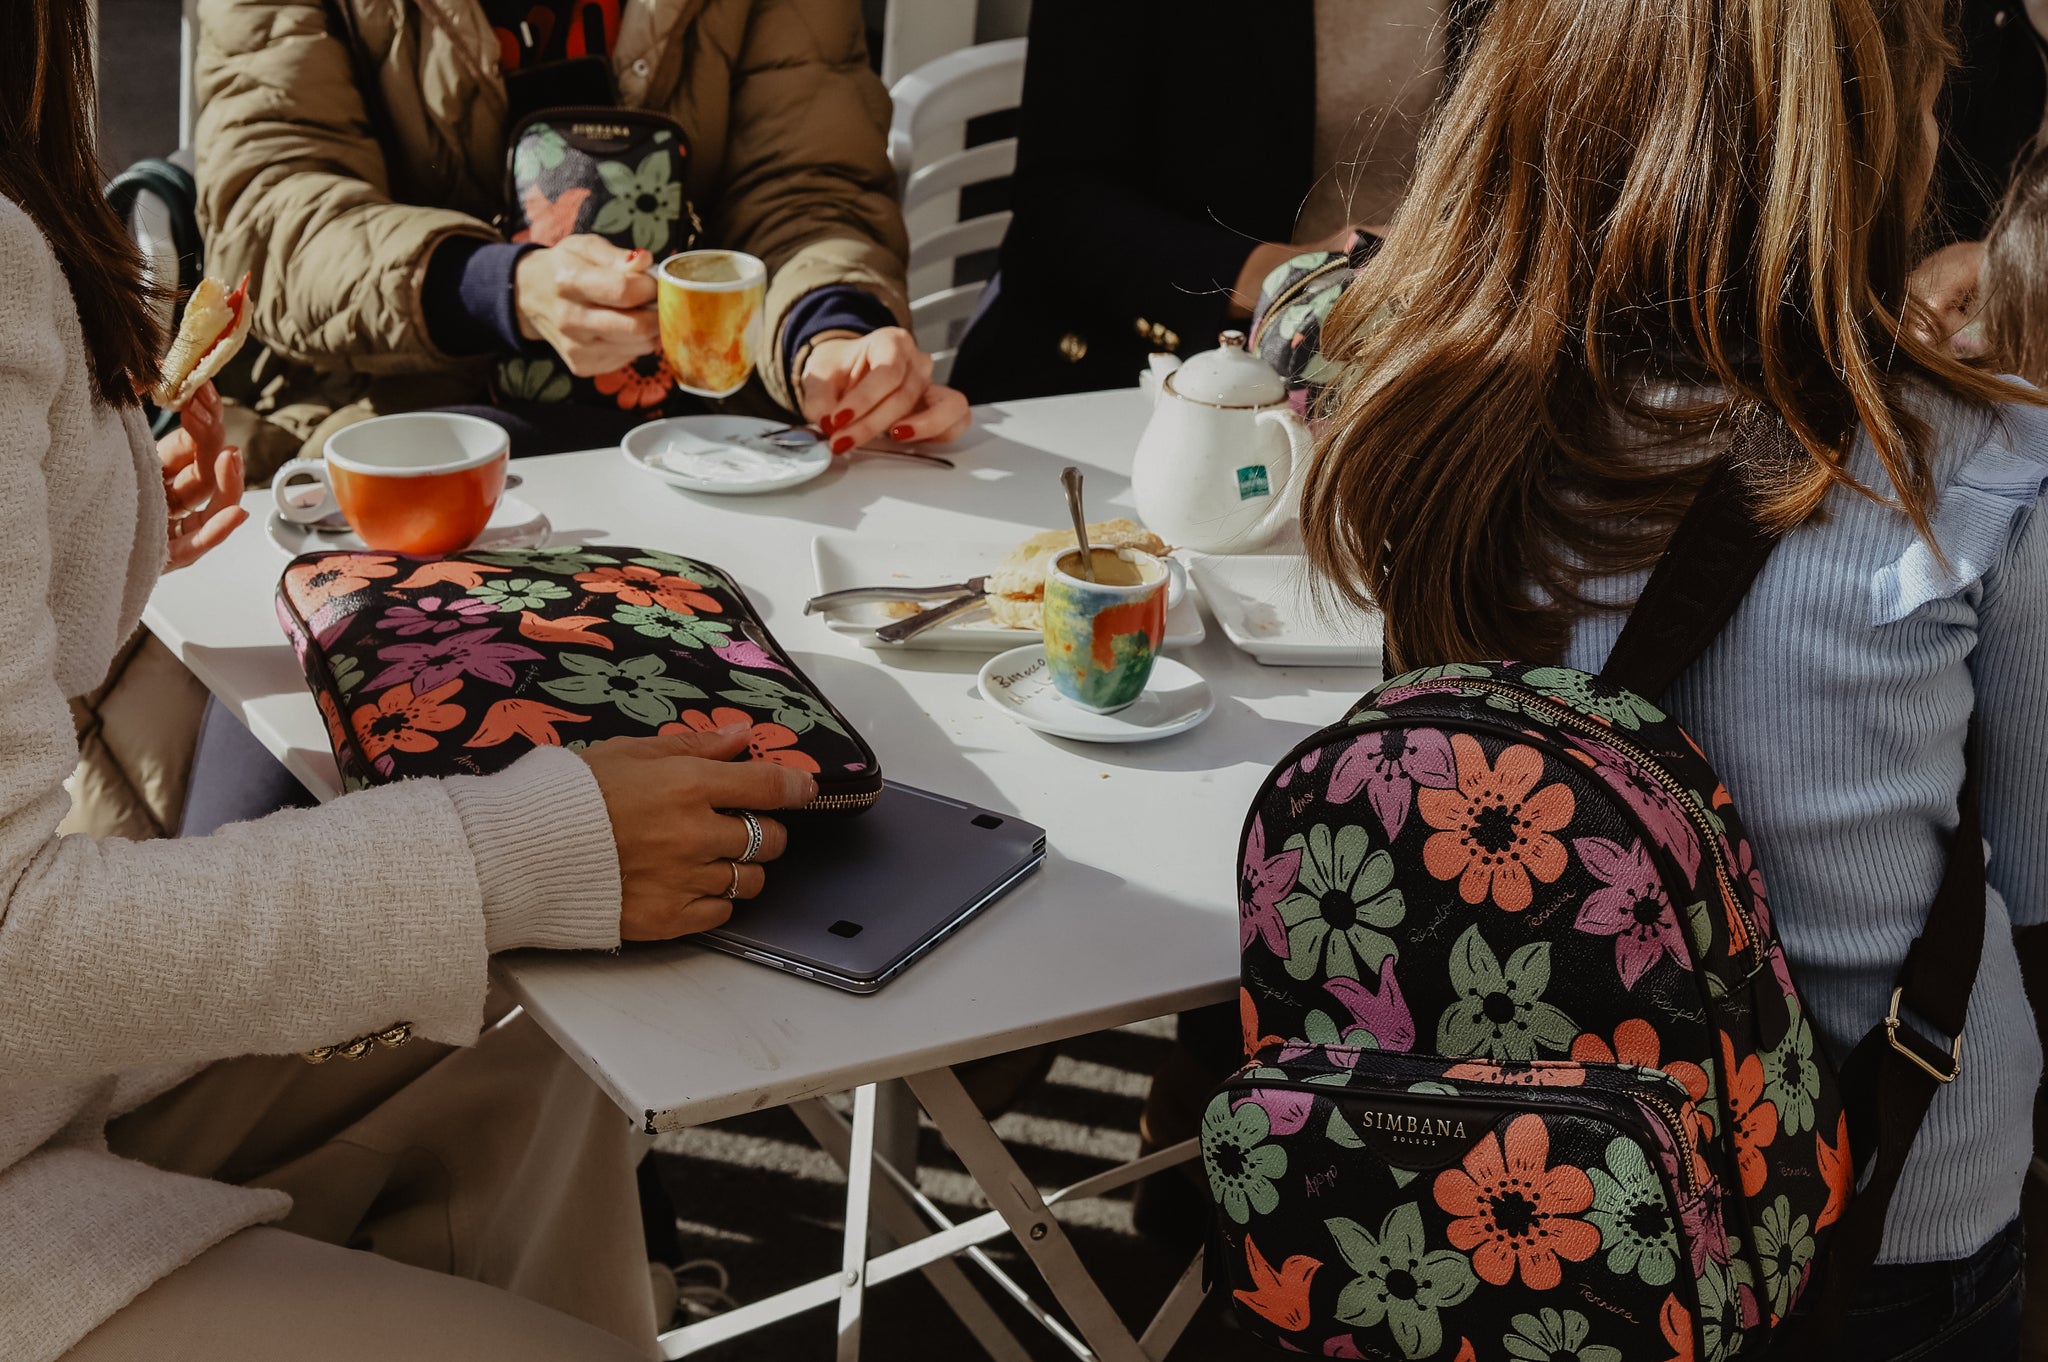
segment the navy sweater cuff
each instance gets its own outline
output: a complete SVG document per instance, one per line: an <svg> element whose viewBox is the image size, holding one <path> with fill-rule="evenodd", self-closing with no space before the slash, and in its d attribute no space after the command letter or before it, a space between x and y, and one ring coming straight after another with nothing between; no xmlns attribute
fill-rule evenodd
<svg viewBox="0 0 2048 1362"><path fill-rule="evenodd" d="M515 271L520 256L538 247L533 243L502 243L458 235L441 242L429 259L422 290L422 304L430 338L435 346L450 356L518 352L524 348L515 305Z"/></svg>
<svg viewBox="0 0 2048 1362"><path fill-rule="evenodd" d="M897 324L895 317L884 303L869 292L852 285L830 285L804 294L791 306L783 330L782 364L793 391L798 377L792 371L797 356L811 338L828 331L841 330L864 334Z"/></svg>

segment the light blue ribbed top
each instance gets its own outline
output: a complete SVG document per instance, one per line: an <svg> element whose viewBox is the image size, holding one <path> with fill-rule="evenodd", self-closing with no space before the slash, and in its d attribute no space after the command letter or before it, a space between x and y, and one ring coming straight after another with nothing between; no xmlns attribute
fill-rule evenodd
<svg viewBox="0 0 2048 1362"><path fill-rule="evenodd" d="M1965 734L1974 707L1982 722L1984 819L1991 889L1981 970L1969 1005L1960 1079L1937 1093L1890 1210L1881 1262L1944 1261L1968 1256L2017 1215L2031 1151L2031 1110L2043 1063L2010 932L2048 919L2048 518L2034 512L2048 478L2048 411L2012 405L1987 413L1932 397L1918 407L1930 421L1939 498L1933 524L1946 570L1897 511L1837 488L1822 518L1791 533L1774 552L1726 631L1665 699L1725 780L1759 855L1773 916L1798 983L1837 1061L1885 1014L1895 974L1927 915L1957 816ZM1566 661L1593 672L1610 651L1622 618L1609 612L1582 623ZM1889 485L1866 439L1850 465L1865 486L1889 492ZM1600 584L1605 599L1632 599L1643 579Z"/></svg>

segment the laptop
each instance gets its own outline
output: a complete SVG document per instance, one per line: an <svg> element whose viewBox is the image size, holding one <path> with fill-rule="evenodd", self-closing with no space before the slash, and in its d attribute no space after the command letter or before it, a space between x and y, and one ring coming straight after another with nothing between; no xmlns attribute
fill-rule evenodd
<svg viewBox="0 0 2048 1362"><path fill-rule="evenodd" d="M790 849L768 867L763 894L739 903L729 924L689 940L853 993L874 993L1033 872L1046 855L1045 831L1036 824L888 780L875 807L855 818L792 819Z"/></svg>

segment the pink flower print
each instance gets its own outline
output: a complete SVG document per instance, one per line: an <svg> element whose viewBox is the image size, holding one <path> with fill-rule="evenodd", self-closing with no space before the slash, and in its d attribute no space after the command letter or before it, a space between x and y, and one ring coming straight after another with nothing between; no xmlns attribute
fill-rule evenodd
<svg viewBox="0 0 2048 1362"><path fill-rule="evenodd" d="M1275 782L1276 788L1288 788L1297 772L1304 774L1312 773L1319 765L1322 749L1316 748L1311 750L1301 758L1298 764L1291 766L1280 774Z"/></svg>
<svg viewBox="0 0 2048 1362"><path fill-rule="evenodd" d="M1413 1049L1415 1041L1414 1022L1395 975L1396 960L1388 959L1380 972L1380 987L1376 993L1358 979L1335 977L1326 981L1325 988L1345 1006L1356 1024L1372 1034L1380 1050L1406 1053Z"/></svg>
<svg viewBox="0 0 2048 1362"><path fill-rule="evenodd" d="M1628 849L1601 837L1577 838L1573 844L1583 864L1605 886L1586 896L1574 924L1580 932L1615 937L1616 963L1625 987L1632 990L1644 974L1664 955L1683 961L1685 948L1679 923L1647 850L1639 842Z"/></svg>
<svg viewBox="0 0 2048 1362"><path fill-rule="evenodd" d="M410 604L395 605L378 620L378 627L391 630L401 637L413 637L425 634L447 634L467 626L482 625L495 611L489 602L469 596L442 597L425 596Z"/></svg>
<svg viewBox="0 0 2048 1362"><path fill-rule="evenodd" d="M1709 1180L1697 1196L1681 1205L1680 1216L1685 1235L1691 1246L1692 1267L1695 1276L1703 1274L1708 1258L1723 1265L1730 1261L1730 1253L1725 1223L1721 1183Z"/></svg>
<svg viewBox="0 0 2048 1362"><path fill-rule="evenodd" d="M1255 939L1260 941L1279 959L1291 958L1286 927L1278 911L1278 903L1290 893L1297 882L1303 851L1299 848L1268 858L1262 820L1255 815L1247 838L1240 887L1240 951L1248 948Z"/></svg>
<svg viewBox="0 0 2048 1362"><path fill-rule="evenodd" d="M1275 1135L1289 1135L1297 1133L1306 1126L1310 1116L1314 1099L1313 1094L1291 1090L1268 1088L1256 1089L1245 1099L1261 1107L1267 1114L1271 1131Z"/></svg>
<svg viewBox="0 0 2048 1362"><path fill-rule="evenodd" d="M540 659L542 654L521 644L493 641L502 630L486 627L427 642L390 645L378 651L378 657L389 664L365 689L376 690L410 681L416 693L424 693L462 675L504 686L512 686L516 679L509 663Z"/></svg>
<svg viewBox="0 0 2048 1362"><path fill-rule="evenodd" d="M1334 804L1348 804L1363 788L1389 839L1397 838L1407 818L1416 785L1447 790L1456 787L1455 759L1449 741L1441 732L1432 729L1412 730L1390 728L1360 737L1342 752L1332 767L1327 797Z"/></svg>
<svg viewBox="0 0 2048 1362"><path fill-rule="evenodd" d="M1760 928L1766 932L1770 930L1770 916L1764 878L1750 842L1745 839L1739 843L1727 859L1740 879L1746 880L1752 896L1753 911ZM1728 848L1724 837L1723 848Z"/></svg>
<svg viewBox="0 0 2048 1362"><path fill-rule="evenodd" d="M781 672L786 675L794 675L788 668L777 662L758 644L748 639L740 638L729 638L722 644L713 647L713 652L729 665L739 669Z"/></svg>
<svg viewBox="0 0 2048 1362"><path fill-rule="evenodd" d="M1592 759L1594 773L1623 799L1642 821L1658 844L1674 857L1689 880L1697 876L1703 852L1696 833L1682 805L1663 786L1639 772L1632 761L1613 748L1594 739L1573 735L1569 740Z"/></svg>
<svg viewBox="0 0 2048 1362"><path fill-rule="evenodd" d="M1353 1335L1347 1334L1330 1338L1326 1341L1323 1351L1325 1357L1343 1359L1356 1359L1363 1362L1364 1354L1360 1351Z"/></svg>

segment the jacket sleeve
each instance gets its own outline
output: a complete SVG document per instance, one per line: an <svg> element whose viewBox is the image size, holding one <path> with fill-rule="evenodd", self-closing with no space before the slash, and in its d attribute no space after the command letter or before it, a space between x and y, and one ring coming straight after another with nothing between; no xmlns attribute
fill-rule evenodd
<svg viewBox="0 0 2048 1362"><path fill-rule="evenodd" d="M453 234L497 238L489 226L465 214L392 202L384 154L373 132L347 47L330 29L322 0L202 0L197 76L202 106L197 131L199 214L210 274L231 280L248 271L257 338L288 357L326 368L380 374L430 371L451 363L432 343L420 299L427 261L436 244Z"/></svg>
<svg viewBox="0 0 2048 1362"><path fill-rule="evenodd" d="M769 268L766 357L783 354L783 329L793 303L818 288L850 284L878 297L902 325L910 323L905 278L908 245L887 153L889 97L868 64L859 8L852 0L762 0L754 5L734 74L724 181L711 213L710 236L763 258ZM760 369L771 396L785 408L795 409L782 365L771 361Z"/></svg>
<svg viewBox="0 0 2048 1362"><path fill-rule="evenodd" d="M1132 168L1146 164L1152 139L1171 135L1171 118L1156 105L1157 94L1133 67L1133 54L1149 50L1162 7L1125 0L1038 0L1033 6L1019 129L1019 163L1012 184L1014 218L1003 248L1004 287L1034 295L1086 298L1092 312L1160 321L1186 338L1213 337L1224 323L1231 289L1255 242L1213 219L1191 216L1147 194Z"/></svg>

